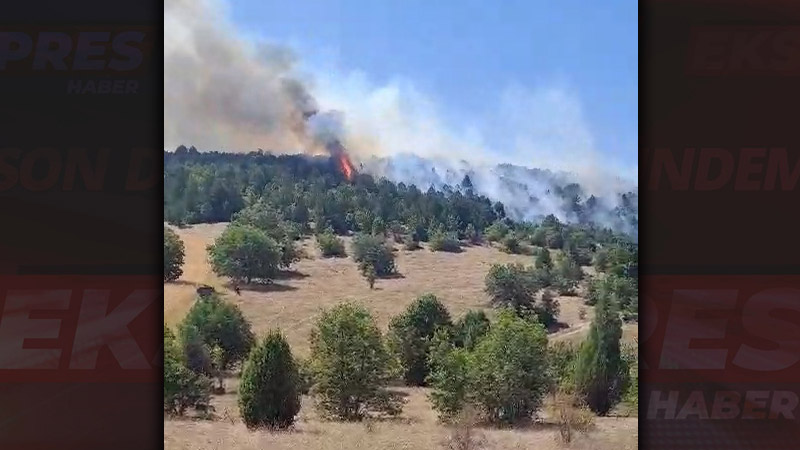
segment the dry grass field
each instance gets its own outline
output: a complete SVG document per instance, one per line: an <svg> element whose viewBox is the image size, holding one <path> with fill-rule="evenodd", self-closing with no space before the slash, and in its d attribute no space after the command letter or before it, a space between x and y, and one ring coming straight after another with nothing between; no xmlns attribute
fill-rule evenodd
<svg viewBox="0 0 800 450"><path fill-rule="evenodd" d="M378 280L371 291L351 258L321 258L312 237L301 244L308 257L294 265L294 272L268 286L242 290L238 297L227 284L227 280L216 277L208 266L205 248L224 230L225 224L209 224L176 230L186 246L184 272L179 281L165 284L165 319L172 327L179 322L191 306L197 285L209 284L240 306L256 333L261 334L274 327L282 330L297 356L307 356L309 333L320 311L346 300L361 303L371 310L384 330L391 317L399 313L420 294L433 293L444 302L455 319L470 308L481 308L492 314L484 289L484 277L491 264L515 262L532 264L532 257L506 254L487 246L470 247L458 254L435 252L424 249L413 252L397 249L398 278ZM316 417L311 399L306 399L294 430L285 432L248 431L237 417L236 396L236 379L226 381L227 394L213 398L215 412L213 420L165 419L165 447L171 449L441 449L448 435L448 428L438 423L435 412L430 408L424 389L403 388L407 402L400 417L385 421L362 423L327 422ZM572 444L570 448L597 449L621 449L636 448L638 431L636 418L609 418L597 419L597 429ZM522 430L480 429L487 449L540 449L557 448L556 431L545 423ZM580 296L560 296L560 321L568 326L551 335L551 339L579 342L585 337L593 314L592 308L584 306ZM636 325L625 325L624 340L631 340L639 334Z"/></svg>

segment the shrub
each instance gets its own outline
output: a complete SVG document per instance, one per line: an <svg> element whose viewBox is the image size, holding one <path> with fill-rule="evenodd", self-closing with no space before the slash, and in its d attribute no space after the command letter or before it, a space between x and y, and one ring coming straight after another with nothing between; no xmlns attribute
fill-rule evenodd
<svg viewBox="0 0 800 450"><path fill-rule="evenodd" d="M286 269L290 268L292 264L300 260L303 255L303 253L295 244L293 240L287 238L279 242L280 256L279 267Z"/></svg>
<svg viewBox="0 0 800 450"><path fill-rule="evenodd" d="M560 230L553 228L547 228L544 233L544 240L543 244L547 247L553 249L560 249L563 245L563 237Z"/></svg>
<svg viewBox="0 0 800 450"><path fill-rule="evenodd" d="M554 276L577 282L583 278L584 274L581 268L568 253L562 253L556 260L555 266L553 269Z"/></svg>
<svg viewBox="0 0 800 450"><path fill-rule="evenodd" d="M515 232L509 232L502 240L501 251L511 254L519 254L523 252L520 240Z"/></svg>
<svg viewBox="0 0 800 450"><path fill-rule="evenodd" d="M437 328L452 326L449 313L444 305L432 294L427 294L418 298L401 314L393 318L390 323L387 341L392 352L399 360L403 370L403 377L406 384L416 386L423 386L430 369L428 360L431 341Z"/></svg>
<svg viewBox="0 0 800 450"><path fill-rule="evenodd" d="M300 408L299 373L288 344L279 332L270 332L250 353L244 366L238 391L239 396L238 401L241 416L248 428L267 427L284 428L292 424Z"/></svg>
<svg viewBox="0 0 800 450"><path fill-rule="evenodd" d="M557 341L548 346L548 359L550 370L550 375L553 385L557 388L567 392L572 392L574 389L573 384L574 378L575 364L577 356L577 350L570 342Z"/></svg>
<svg viewBox="0 0 800 450"><path fill-rule="evenodd" d="M587 305L593 305L597 303L598 299L602 296L608 297L612 303L616 304L621 312L625 320L634 320L638 319L638 287L635 279L619 276L612 274L607 275L593 279L589 285L587 297L586 301Z"/></svg>
<svg viewBox="0 0 800 450"><path fill-rule="evenodd" d="M495 242L499 241L504 238L509 231L509 227L505 223L498 221L487 227L484 234L487 241L491 242Z"/></svg>
<svg viewBox="0 0 800 450"><path fill-rule="evenodd" d="M555 266L552 271L553 279L553 287L556 288L561 295L572 295L578 283L583 277L583 272L581 268L567 253L562 253L556 260Z"/></svg>
<svg viewBox="0 0 800 450"><path fill-rule="evenodd" d="M594 319L591 325L588 338L582 343L576 363L575 384L578 391L592 411L604 416L619 400L626 387L627 377L627 369L621 357L620 342L622 334L622 327L617 308L607 296L602 296L597 304Z"/></svg>
<svg viewBox="0 0 800 450"><path fill-rule="evenodd" d="M431 251L457 252L461 251L460 243L455 234L441 231L436 231L430 238L430 247Z"/></svg>
<svg viewBox="0 0 800 450"><path fill-rule="evenodd" d="M395 415L400 412L400 403L386 388L390 378L391 359L385 347L379 330L374 320L364 307L346 303L323 312L311 334L311 350L310 365L314 380L313 392L320 408L326 415L347 420L359 420L373 410Z"/></svg>
<svg viewBox="0 0 800 450"><path fill-rule="evenodd" d="M431 399L435 409L446 419L467 405L475 406L488 421L511 423L529 418L540 405L549 383L546 356L547 341L544 329L540 324L519 318L512 312L507 310L500 313L497 321L471 351L461 348L453 348L449 351L438 349L433 353L435 359L434 370L430 377L432 388Z"/></svg>
<svg viewBox="0 0 800 450"><path fill-rule="evenodd" d="M309 359L300 359L297 361L298 375L298 388L299 392L303 395L309 394L314 384L313 374L311 366Z"/></svg>
<svg viewBox="0 0 800 450"><path fill-rule="evenodd" d="M449 435L445 443L447 450L478 450L485 448L486 442L485 436L476 428L476 424L479 419L478 414L473 408L468 407L458 413L450 427Z"/></svg>
<svg viewBox="0 0 800 450"><path fill-rule="evenodd" d="M381 235L386 232L387 228L385 221L380 217L375 217L372 224L371 230L373 235Z"/></svg>
<svg viewBox="0 0 800 450"><path fill-rule="evenodd" d="M559 429L559 436L562 442L569 443L572 441L575 432L588 432L594 425L594 414L584 406L578 398L572 393L559 390L554 394L554 398L550 408L550 414L555 420Z"/></svg>
<svg viewBox="0 0 800 450"><path fill-rule="evenodd" d="M624 403L629 414L638 415L638 350L637 346L627 345L623 349L623 357L624 363L628 370L629 376L628 388L623 395L622 400Z"/></svg>
<svg viewBox="0 0 800 450"><path fill-rule="evenodd" d="M543 324L547 329L557 323L557 318L560 311L560 306L558 300L555 299L554 296L550 290L543 290L540 301L533 306L533 311L536 315L539 322Z"/></svg>
<svg viewBox="0 0 800 450"><path fill-rule="evenodd" d="M469 376L471 400L484 414L490 421L510 423L530 418L531 414L538 409L548 386L546 354L547 340L544 328L539 324L526 321L517 317L509 311L504 311L499 314L498 320L491 328L489 332L476 346L469 360L470 364Z"/></svg>
<svg viewBox="0 0 800 450"><path fill-rule="evenodd" d="M460 319L456 323L454 327L455 341L456 346L465 348L471 351L477 343L488 331L490 327L490 322L485 313L480 310L470 310Z"/></svg>
<svg viewBox="0 0 800 450"><path fill-rule="evenodd" d="M362 261L359 265L359 270L362 275L368 283L370 289L373 289L377 277L376 273L375 268L370 262Z"/></svg>
<svg viewBox="0 0 800 450"><path fill-rule="evenodd" d="M195 333L208 350L217 346L222 349L222 369L226 369L245 358L254 344L254 337L250 326L237 306L224 301L215 295L198 298L187 314L180 326L181 335L184 340L194 338L190 337Z"/></svg>
<svg viewBox="0 0 800 450"><path fill-rule="evenodd" d="M551 285L560 295L574 295L577 284L576 280L569 279L562 276L557 275L553 277Z"/></svg>
<svg viewBox="0 0 800 450"><path fill-rule="evenodd" d="M470 244L476 245L481 243L482 238L480 234L476 229L472 223L469 223L466 228L464 232L464 236Z"/></svg>
<svg viewBox="0 0 800 450"><path fill-rule="evenodd" d="M260 230L277 243L280 252L279 267L289 268L292 264L300 259L301 255L293 242L299 238L302 232L303 225L285 220L284 215L262 199L233 215L232 225L246 226Z"/></svg>
<svg viewBox="0 0 800 450"><path fill-rule="evenodd" d="M552 269L553 263L551 258L550 251L546 248L540 248L537 252L535 262L535 266L537 269L548 270Z"/></svg>
<svg viewBox="0 0 800 450"><path fill-rule="evenodd" d="M184 264L185 250L184 244L173 230L164 226L164 281L173 281L178 279L183 274L182 265Z"/></svg>
<svg viewBox="0 0 800 450"><path fill-rule="evenodd" d="M187 367L195 373L206 375L213 375L213 366L209 347L204 341L197 327L193 325L184 325L179 328L180 336L180 344L182 349L183 359Z"/></svg>
<svg viewBox="0 0 800 450"><path fill-rule="evenodd" d="M630 269L638 264L638 251L634 248L628 246L613 244L601 247L596 250L593 260L593 264L597 271L612 274L619 276L632 276Z"/></svg>
<svg viewBox="0 0 800 450"><path fill-rule="evenodd" d="M418 241L414 239L414 235L408 235L403 238L403 247L405 250L412 251L420 249L421 247Z"/></svg>
<svg viewBox="0 0 800 450"><path fill-rule="evenodd" d="M396 272L393 249L385 243L382 238L376 236L364 234L358 234L353 241L353 257L356 262L367 264L371 264L374 269L377 276L387 276Z"/></svg>
<svg viewBox="0 0 800 450"><path fill-rule="evenodd" d="M542 286L534 277L531 271L520 264L513 264L503 265L493 264L485 277L485 290L490 297L493 304L512 307L519 315L532 308L535 294Z"/></svg>
<svg viewBox="0 0 800 450"><path fill-rule="evenodd" d="M406 229L404 225L398 221L392 221L389 225L388 229L395 243L402 244L404 243L404 237L406 234Z"/></svg>
<svg viewBox="0 0 800 450"><path fill-rule="evenodd" d="M227 276L237 280L242 278L248 283L254 279L268 279L274 276L282 263L283 249L278 243L264 232L254 227L232 224L227 227L220 237L215 240L214 244L208 246L209 260L212 268L215 273L222 276Z"/></svg>
<svg viewBox="0 0 800 450"><path fill-rule="evenodd" d="M432 370L427 381L434 388L429 395L433 408L439 413L440 418L447 420L454 418L464 407L467 402L467 397L469 386L470 351L464 348L454 348L448 345L442 334L437 334L436 345L431 357Z"/></svg>
<svg viewBox="0 0 800 450"><path fill-rule="evenodd" d="M346 253L344 241L333 233L333 232L329 230L321 234L317 235L317 243L323 257L345 257Z"/></svg>
<svg viewBox="0 0 800 450"><path fill-rule="evenodd" d="M211 381L202 375L197 374L186 367L180 348L174 334L165 324L164 329L164 412L170 414L183 415L188 408L194 408L200 410L206 410L209 406L211 387Z"/></svg>

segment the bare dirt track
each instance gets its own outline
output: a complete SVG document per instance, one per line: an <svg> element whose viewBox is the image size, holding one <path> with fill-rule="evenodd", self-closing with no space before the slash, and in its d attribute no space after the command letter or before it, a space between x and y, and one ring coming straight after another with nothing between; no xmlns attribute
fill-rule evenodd
<svg viewBox="0 0 800 450"><path fill-rule="evenodd" d="M170 326L176 325L190 308L198 285L208 283L224 294L227 300L238 304L258 335L276 327L285 334L296 355L307 356L309 333L320 311L347 300L363 304L371 311L384 330L391 317L399 313L420 294L431 293L438 295L455 319L469 309L479 308L494 313L484 292L484 277L491 264L517 262L529 265L534 261L531 256L505 254L495 248L484 246L469 247L459 254L434 252L424 249L413 252L397 249L398 278L378 280L371 291L351 258L321 258L312 237L301 244L309 257L294 265L294 271L270 285L243 289L238 297L227 285L227 280L216 277L208 266L205 248L223 231L226 224L208 224L175 230L187 246L183 276L176 282L165 284L165 319ZM226 380L227 393L213 398L214 420L165 419L165 448L173 449L441 449L449 429L439 423L422 388L401 388L408 396L401 417L367 424L324 421L315 414L312 399L306 398L294 431L284 432L248 431L238 418L236 402L236 379ZM620 449L637 448L637 418L597 418L597 429L572 444L570 448L601 449ZM480 429L488 449L538 449L561 448L555 438L557 431L547 424L523 429ZM559 319L569 327L551 335L552 339L580 342L586 335L593 312L579 296L562 296L558 298L561 307ZM625 340L637 335L636 325L625 325ZM580 312L584 307L587 313L582 319Z"/></svg>

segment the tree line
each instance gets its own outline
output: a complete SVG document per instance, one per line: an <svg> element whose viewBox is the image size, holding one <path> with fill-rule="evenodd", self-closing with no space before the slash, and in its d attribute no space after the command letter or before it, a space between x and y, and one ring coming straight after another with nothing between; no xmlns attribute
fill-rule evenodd
<svg viewBox="0 0 800 450"><path fill-rule="evenodd" d="M575 406L585 407L597 414L606 414L621 400L631 401L636 362L627 357L621 347L621 321L613 303L601 296L587 340L579 347L548 343L545 328L535 315L520 317L513 309L503 308L492 321L481 310L469 311L456 321L437 297L429 293L414 300L405 311L391 320L386 334L380 331L373 316L361 305L347 302L321 312L309 337L310 357L301 360L294 355L282 334L274 329L258 339L237 306L216 295L200 296L177 329L177 334L165 326L165 364L164 409L168 414L183 414L190 408L208 411L211 392L224 390L224 374L236 368L242 374L237 399L243 421L251 428L283 428L292 425L301 407L300 396L312 395L320 412L332 419L351 421L379 415L397 415L402 411L403 399L391 386L398 380L409 386L429 386L431 403L443 421L451 421L466 408L475 409L487 423L515 423L530 420L542 406L545 395L569 393Z"/></svg>
<svg viewBox="0 0 800 450"><path fill-rule="evenodd" d="M621 241L630 242L631 238L589 223L562 225L552 214L539 224L515 221L507 217L504 205L474 193L468 176L457 186L423 190L416 186L392 182L384 178L376 179L368 174L360 173L350 182L343 176L330 158L301 155L275 155L261 151L242 154L215 152L201 152L181 146L174 152L164 152L165 220L175 225L231 221L244 210L254 206L272 209L298 233L321 233L329 229L337 235L352 233L403 233L413 242L427 242L434 237L436 246L448 251L458 250L455 241L478 242L486 233L488 240L509 239L509 251L515 251L513 240L556 248L570 245L575 251L599 244Z"/></svg>

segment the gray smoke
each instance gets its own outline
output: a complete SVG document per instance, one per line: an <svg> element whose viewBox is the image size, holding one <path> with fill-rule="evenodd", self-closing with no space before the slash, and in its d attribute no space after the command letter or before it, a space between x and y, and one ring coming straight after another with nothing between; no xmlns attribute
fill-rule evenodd
<svg viewBox="0 0 800 450"><path fill-rule="evenodd" d="M431 187L438 189L448 186L455 190L467 190L462 183L468 178L474 192L504 204L507 214L513 219L537 222L549 214L566 223L589 222L637 237L638 233L638 188L633 184L619 180L620 190L603 196L593 195L582 186L578 177L570 173L523 167L509 164L484 165L438 158L423 158L410 154L401 154L390 157L366 159L362 164L365 172L397 182L415 185L423 191Z"/></svg>
<svg viewBox="0 0 800 450"><path fill-rule="evenodd" d="M606 156L597 152L576 96L561 87L541 87L531 90L516 86L505 90L498 105L489 105L488 115L495 118L484 127L456 126L444 120L434 101L405 80L393 80L385 85L375 85L357 74L342 75L330 70L315 70L315 77L300 72L298 57L287 47L248 38L232 25L223 0L166 0L165 5L165 149L184 144L210 150L244 152L262 148L278 153L345 153L364 165L362 170L397 181L416 184L419 188L457 186L468 174L476 192L505 204L511 217L533 221L551 213L564 222L581 221L566 198L578 196L585 202L593 194L592 208L583 211L599 224L630 232L632 220L622 218L635 208L619 194L637 189L634 184L610 175L619 171L606 167ZM471 162L460 161L466 154ZM486 145L495 141L496 149Z"/></svg>
<svg viewBox="0 0 800 450"><path fill-rule="evenodd" d="M165 5L165 147L170 148L182 143L190 143L198 147L239 151L263 147L285 152L296 152L313 146L308 137L305 120L319 108L297 71L295 55L285 47L243 39L227 21L223 4L207 0L166 0Z"/></svg>

